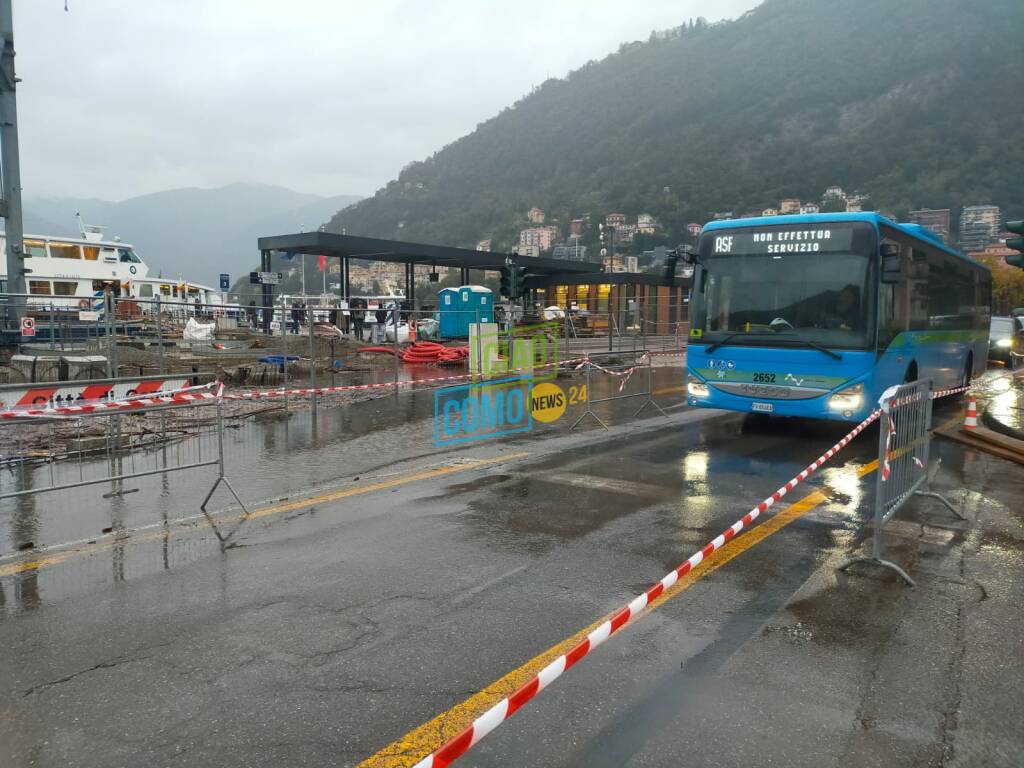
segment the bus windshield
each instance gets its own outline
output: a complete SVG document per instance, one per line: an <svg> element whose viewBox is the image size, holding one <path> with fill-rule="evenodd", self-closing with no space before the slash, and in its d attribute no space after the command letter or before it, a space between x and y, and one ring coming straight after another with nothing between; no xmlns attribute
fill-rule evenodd
<svg viewBox="0 0 1024 768"><path fill-rule="evenodd" d="M767 346L783 346L794 341L812 342L828 348L868 348L873 344L875 299L872 279L876 236L871 225L845 222L713 230L705 234L701 249L701 274L698 290L699 306L692 323L704 342Z"/></svg>

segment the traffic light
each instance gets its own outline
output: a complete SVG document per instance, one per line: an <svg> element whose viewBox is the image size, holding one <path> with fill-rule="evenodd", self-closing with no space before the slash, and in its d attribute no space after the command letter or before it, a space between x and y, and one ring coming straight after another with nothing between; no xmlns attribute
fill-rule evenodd
<svg viewBox="0 0 1024 768"><path fill-rule="evenodd" d="M501 269L500 276L500 293L507 298L513 300L521 298L526 292L525 281L527 269L510 264Z"/></svg>
<svg viewBox="0 0 1024 768"><path fill-rule="evenodd" d="M1006 222L1006 230L1022 236L1006 240L1006 246L1011 249L1021 252L1017 255L1006 257L1006 261L1009 265L1024 269L1024 220Z"/></svg>
<svg viewBox="0 0 1024 768"><path fill-rule="evenodd" d="M501 295L511 299L516 297L514 295L515 267L509 266L501 268L500 279L500 291Z"/></svg>
<svg viewBox="0 0 1024 768"><path fill-rule="evenodd" d="M527 294L526 282L526 268L513 266L512 269L515 276L513 288L514 292L513 298L517 299L521 298Z"/></svg>

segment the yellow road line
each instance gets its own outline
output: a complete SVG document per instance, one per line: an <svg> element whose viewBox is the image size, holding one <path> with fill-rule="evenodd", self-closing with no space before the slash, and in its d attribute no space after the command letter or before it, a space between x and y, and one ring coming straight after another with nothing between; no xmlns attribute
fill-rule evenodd
<svg viewBox="0 0 1024 768"><path fill-rule="evenodd" d="M256 509L249 514L248 519L258 519L309 508L316 505L372 493L450 474L478 469L526 457L529 452L518 452L488 459L472 459L465 462L422 471L370 484L352 487ZM150 533L124 538L112 538L106 541L69 550L45 554L26 560L0 565L0 577L38 570L56 565L73 557L89 555L108 548L114 544L137 544L165 537L174 533L172 528L161 528ZM242 519L241 515L236 515L224 516L219 520L230 522Z"/></svg>
<svg viewBox="0 0 1024 768"><path fill-rule="evenodd" d="M661 388L654 390L652 394L656 395L660 395L674 393L684 392L686 388L684 385L674 386Z"/></svg>
<svg viewBox="0 0 1024 768"><path fill-rule="evenodd" d="M356 768L409 768L470 725L475 718L531 680L540 670L583 640L586 636L615 613L610 613L535 657L456 706L428 721L360 763ZM651 603L630 625L724 565L770 536L830 499L823 491L815 490L777 514L732 540L701 563ZM858 469L858 479L876 470L879 463L875 460Z"/></svg>

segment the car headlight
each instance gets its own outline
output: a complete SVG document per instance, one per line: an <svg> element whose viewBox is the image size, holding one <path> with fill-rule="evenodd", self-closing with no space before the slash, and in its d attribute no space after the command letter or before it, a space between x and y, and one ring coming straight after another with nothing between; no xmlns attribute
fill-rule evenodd
<svg viewBox="0 0 1024 768"><path fill-rule="evenodd" d="M1001 338L995 342L995 346L1002 348L1008 348L1012 346L1012 339L1008 338Z"/></svg>
<svg viewBox="0 0 1024 768"><path fill-rule="evenodd" d="M703 398L709 396L709 388L706 383L688 374L687 381L687 390L688 394L694 397L698 397Z"/></svg>
<svg viewBox="0 0 1024 768"><path fill-rule="evenodd" d="M831 410L842 411L855 411L860 408L863 403L863 382L842 391L831 395L828 401L828 405Z"/></svg>

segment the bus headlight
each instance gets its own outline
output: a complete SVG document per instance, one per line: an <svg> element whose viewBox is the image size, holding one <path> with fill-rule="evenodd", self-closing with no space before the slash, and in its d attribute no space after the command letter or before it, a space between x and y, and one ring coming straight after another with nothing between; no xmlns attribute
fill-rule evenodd
<svg viewBox="0 0 1024 768"><path fill-rule="evenodd" d="M831 410L852 412L858 410L861 406L863 402L863 382L847 389L832 395L828 401L828 405Z"/></svg>
<svg viewBox="0 0 1024 768"><path fill-rule="evenodd" d="M1012 343L1012 339L1008 338L1003 338L998 340L997 340L995 345L1000 348L1007 348L1011 347Z"/></svg>
<svg viewBox="0 0 1024 768"><path fill-rule="evenodd" d="M687 390L688 394L694 397L698 397L703 398L709 396L709 388L706 383L692 376L688 375L687 384Z"/></svg>

